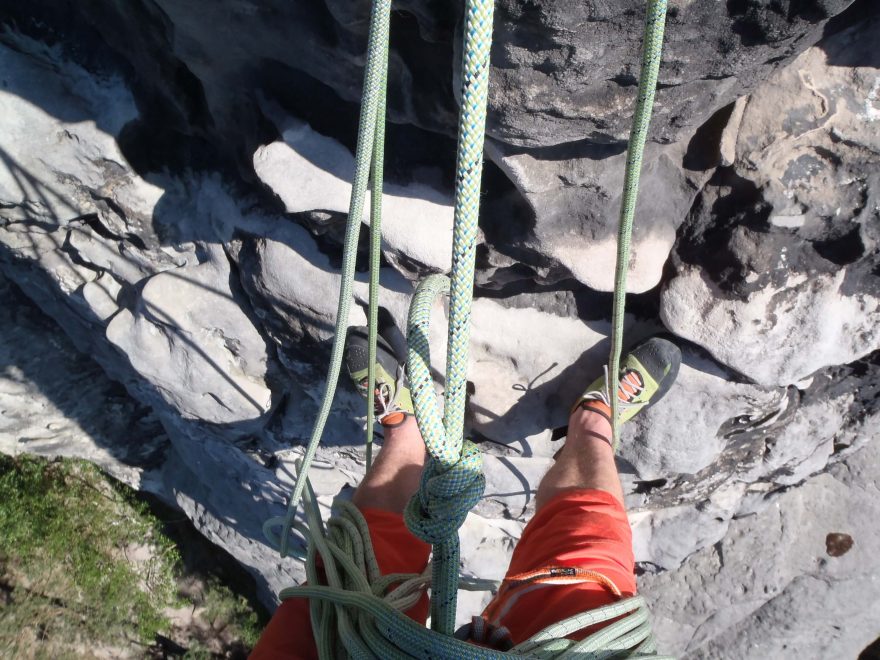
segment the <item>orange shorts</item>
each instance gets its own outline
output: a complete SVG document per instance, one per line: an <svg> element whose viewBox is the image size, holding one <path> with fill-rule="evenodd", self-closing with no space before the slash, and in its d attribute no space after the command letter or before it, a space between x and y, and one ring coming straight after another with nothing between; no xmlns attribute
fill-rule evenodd
<svg viewBox="0 0 880 660"><path fill-rule="evenodd" d="M513 644L519 643L551 624L584 611L611 603L636 592L631 531L623 505L607 492L595 490L577 490L557 495L541 509L527 525L515 549L502 587L481 615L492 629L505 627ZM431 547L413 536L406 527L401 515L375 509L363 509L381 573L420 573L427 565ZM289 599L279 607L250 657L254 660L314 659L317 653L311 630L308 601L304 599ZM426 595L406 614L424 625L428 612L428 600ZM575 639L584 638L588 630L570 635Z"/></svg>

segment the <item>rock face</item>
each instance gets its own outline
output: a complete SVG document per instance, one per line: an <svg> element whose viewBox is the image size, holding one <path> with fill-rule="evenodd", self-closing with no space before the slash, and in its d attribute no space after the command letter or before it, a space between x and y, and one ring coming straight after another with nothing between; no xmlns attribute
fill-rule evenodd
<svg viewBox="0 0 880 660"><path fill-rule="evenodd" d="M823 48L811 48L755 90L728 126L734 159L704 190L676 251L680 264L674 277L663 288L661 316L670 330L703 346L717 358L757 382L768 385L796 383L822 367L848 362L880 347L880 301L878 297L878 235L877 214L880 180L876 165L880 156L880 135L877 130L877 60L865 42L880 26L874 19L826 40ZM742 222L732 222L725 208L740 203Z"/></svg>
<svg viewBox="0 0 880 660"><path fill-rule="evenodd" d="M280 513L324 390L326 361L336 319L342 235L348 203L369 4L133 1L128 3L4 2L0 38L0 338L0 449L86 456L128 482L166 498L255 574L264 600L304 575L299 562L280 559L262 536L262 522ZM775 3L672 2L658 100L645 160L629 282L628 342L665 330L683 346L684 364L668 399L625 426L619 458L643 592L651 600L662 650L693 657L851 657L880 634L880 588L870 569L879 496L871 477L880 402L880 187L878 11L868 0ZM470 372L468 431L485 452L486 494L462 527L463 573L499 578L533 508L536 487L553 460L571 402L606 362L618 208L628 128L634 104L642 4L500 1L497 9ZM399 345L416 279L450 268L458 4L410 0L395 4L390 62L389 116L380 295L382 333ZM364 471L364 402L342 386L311 476L322 508L356 484ZM361 249L349 324L364 324L369 284ZM439 374L445 366L445 308L436 305L431 357ZM488 597L463 592L459 615L466 620Z"/></svg>
<svg viewBox="0 0 880 660"><path fill-rule="evenodd" d="M651 597L655 631L665 648L677 648L688 657L809 657L854 657L875 639L880 606L876 571L872 570L879 542L874 524L878 505L873 473L878 456L876 443L848 457L828 472L808 479L797 488L769 498L771 504L759 513L733 521L722 541L697 553L680 569L644 578L642 588ZM827 607L816 608L816 598L821 598Z"/></svg>
<svg viewBox="0 0 880 660"><path fill-rule="evenodd" d="M149 471L164 463L169 440L155 414L147 407L132 399L121 385L110 380L90 358L77 352L67 336L4 277L0 275L0 296L4 304L0 308L0 357L4 366L0 387L0 451L13 455L21 453L53 454L87 459L135 488L150 490Z"/></svg>
<svg viewBox="0 0 880 660"><path fill-rule="evenodd" d="M597 142L619 142L627 138L634 101L631 88L637 83L637 66L631 54L638 51L641 38L641 21L628 18L642 13L643 3L629 2L611 7L600 3L582 3L576 8L561 0L531 4L510 1L500 3L497 30L501 44L493 59L496 84L493 88L493 136L524 146L547 146L589 138ZM682 130L699 123L708 115L750 89L777 64L814 41L824 20L844 10L850 2L792 2L773 5L757 2L728 3L724 10L711 2L670 3L664 62L661 68L658 102L661 109L654 130L659 140L667 143L682 137ZM706 25L712 25L712 38L706 38Z"/></svg>
<svg viewBox="0 0 880 660"><path fill-rule="evenodd" d="M353 155L338 141L319 134L306 123L288 118L279 121L283 140L259 148L254 155L254 170L258 177L280 197L289 213L309 212L319 209L329 213L347 213L355 167ZM402 260L415 261L439 272L448 272L451 267L451 254L448 248L452 239L453 215L452 200L425 183L413 183L403 186L391 184L384 187L382 231L386 256L398 263ZM369 218L370 198L368 194L365 204L365 221Z"/></svg>
<svg viewBox="0 0 880 660"><path fill-rule="evenodd" d="M180 411L184 417L221 423L241 423L260 419L271 407L271 392L265 385L267 353L263 338L237 303L228 284L230 277L229 262L221 250L215 247L205 262L160 273L150 278L143 288L135 310L121 309L107 325L106 334L108 340L127 356L133 367L163 393L169 405Z"/></svg>
<svg viewBox="0 0 880 660"><path fill-rule="evenodd" d="M531 242L535 250L555 260L580 282L595 290L613 291L617 247L616 238L626 154L624 145L600 145L578 143L559 147L543 157L542 150L521 151L495 143L489 143L488 153L516 186L534 213L535 221ZM665 263L675 241L677 227L690 208L699 185L706 177L705 173L692 174L681 167L683 153L682 144L666 145L648 144L640 187L643 196L637 206L632 245L632 271L627 283L628 292L642 293L655 287L660 281Z"/></svg>

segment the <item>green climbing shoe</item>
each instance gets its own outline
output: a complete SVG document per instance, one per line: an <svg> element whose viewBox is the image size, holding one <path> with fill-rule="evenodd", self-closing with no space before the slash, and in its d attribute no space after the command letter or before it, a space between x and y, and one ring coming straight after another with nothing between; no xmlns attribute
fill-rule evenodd
<svg viewBox="0 0 880 660"><path fill-rule="evenodd" d="M396 426L402 423L407 416L413 415L413 405L409 389L405 381L404 368L395 355L393 349L382 337L378 335L376 353L376 377L374 397L374 408L378 421L384 426ZM368 394L369 353L368 327L350 327L346 338L345 361L348 372L357 391L366 399Z"/></svg>
<svg viewBox="0 0 880 660"><path fill-rule="evenodd" d="M653 337L641 343L631 350L621 362L617 393L619 401L618 412L620 424L628 421L642 409L653 405L666 394L677 377L681 361L681 351L675 344L659 337ZM611 401L607 383L607 365L604 375L594 381L576 403L573 409L580 407L597 412L611 421Z"/></svg>

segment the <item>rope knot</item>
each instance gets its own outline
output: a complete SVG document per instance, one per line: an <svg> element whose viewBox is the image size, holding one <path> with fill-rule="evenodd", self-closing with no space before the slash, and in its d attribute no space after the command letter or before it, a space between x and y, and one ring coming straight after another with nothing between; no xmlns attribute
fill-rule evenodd
<svg viewBox="0 0 880 660"><path fill-rule="evenodd" d="M430 458L423 472L419 492L409 501L405 513L405 523L412 533L422 540L433 545L441 543L456 535L471 508L481 499L485 486L485 477L482 472L482 456L477 446L469 440L464 440L459 460L447 468L434 458Z"/></svg>

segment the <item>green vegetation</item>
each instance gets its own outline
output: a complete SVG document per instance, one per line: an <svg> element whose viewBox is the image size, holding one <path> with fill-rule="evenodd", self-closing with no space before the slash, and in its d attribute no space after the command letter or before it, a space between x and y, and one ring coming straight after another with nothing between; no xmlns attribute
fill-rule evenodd
<svg viewBox="0 0 880 660"><path fill-rule="evenodd" d="M76 658L100 655L115 657L154 657L160 646L164 652L193 658L244 657L258 637L261 621L247 601L213 579L186 574L177 545L163 532L163 524L131 490L107 478L95 467L82 461L64 460L49 461L26 457L11 458L0 455L0 646L9 657Z"/></svg>

